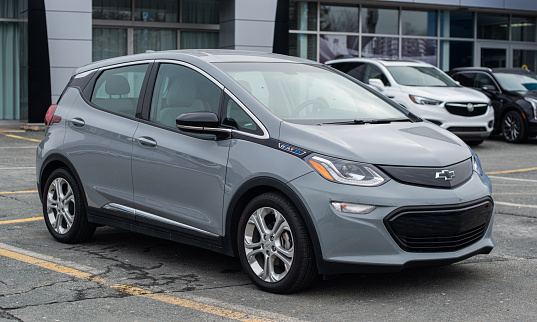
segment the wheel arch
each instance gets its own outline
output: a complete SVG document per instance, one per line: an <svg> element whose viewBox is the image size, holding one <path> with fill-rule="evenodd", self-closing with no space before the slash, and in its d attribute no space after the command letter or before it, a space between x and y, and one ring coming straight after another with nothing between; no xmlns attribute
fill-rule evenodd
<svg viewBox="0 0 537 322"><path fill-rule="evenodd" d="M44 185L47 181L53 171L59 168L67 168L69 171L75 178L82 192L82 196L84 200L84 205L87 205L86 197L82 183L79 176L72 163L64 156L60 154L54 154L47 157L43 163L40 171L38 185L38 193L42 201L44 190Z"/></svg>
<svg viewBox="0 0 537 322"><path fill-rule="evenodd" d="M226 236L224 240L224 245L225 253L234 256L238 256L237 252L238 246L236 241L238 224L241 213L244 208L251 199L260 194L267 192L279 192L289 199L298 210L307 227L316 258L322 258L322 253L319 240L311 217L306 207L298 195L287 185L283 182L277 179L269 177L257 177L246 182L237 189L231 200L227 209L225 220Z"/></svg>

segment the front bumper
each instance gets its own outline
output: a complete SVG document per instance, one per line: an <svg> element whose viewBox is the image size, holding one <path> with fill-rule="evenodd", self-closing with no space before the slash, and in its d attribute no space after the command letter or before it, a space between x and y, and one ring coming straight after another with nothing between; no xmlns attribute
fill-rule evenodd
<svg viewBox="0 0 537 322"><path fill-rule="evenodd" d="M379 187L358 187L329 182L315 173L311 173L290 182L291 186L304 202L316 229L321 251L317 256L318 269L321 274L328 274L370 272L390 272L397 271L410 267L447 264L459 261L478 254L489 253L495 245L492 236L493 211L491 211L482 235L471 243L453 251L405 251L392 234L384 221L393 214L407 207L418 208L458 207L490 199L490 183L473 172L471 180L454 189L429 188L404 184L391 180ZM329 206L332 200L377 206L374 211L365 215L342 213Z"/></svg>

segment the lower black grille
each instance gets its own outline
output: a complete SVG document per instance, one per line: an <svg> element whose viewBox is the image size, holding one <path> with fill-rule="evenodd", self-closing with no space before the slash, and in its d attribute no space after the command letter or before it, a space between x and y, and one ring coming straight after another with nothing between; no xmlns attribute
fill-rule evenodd
<svg viewBox="0 0 537 322"><path fill-rule="evenodd" d="M452 206L445 206L433 209L427 207L403 208L396 211L385 219L385 224L395 240L403 250L410 252L442 252L455 251L471 245L481 239L484 235L490 221L493 210L492 200L488 199L476 203Z"/></svg>
<svg viewBox="0 0 537 322"><path fill-rule="evenodd" d="M483 103L446 103L445 106L446 109L449 113L461 116L465 116L469 117L482 115L486 113L489 104Z"/></svg>

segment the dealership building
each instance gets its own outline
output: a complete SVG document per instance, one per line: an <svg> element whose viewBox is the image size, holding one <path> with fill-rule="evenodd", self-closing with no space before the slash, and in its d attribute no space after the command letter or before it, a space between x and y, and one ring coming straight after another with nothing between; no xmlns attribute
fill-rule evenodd
<svg viewBox="0 0 537 322"><path fill-rule="evenodd" d="M335 58L350 56L422 60L445 70L467 66L500 67L523 67L537 71L537 0L415 0L399 1L385 0L373 1L351 0L327 1L260 0L0 0L0 120L19 120L22 125L41 124L48 106L57 101L75 68L93 61L152 50L207 48L235 49L288 54L322 62Z"/></svg>

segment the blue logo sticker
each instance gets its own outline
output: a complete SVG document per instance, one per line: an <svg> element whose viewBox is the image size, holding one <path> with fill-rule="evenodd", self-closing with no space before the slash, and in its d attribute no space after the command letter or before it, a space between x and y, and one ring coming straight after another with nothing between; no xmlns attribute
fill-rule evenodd
<svg viewBox="0 0 537 322"><path fill-rule="evenodd" d="M290 153L296 154L298 155L302 155L308 152L284 143L279 142L278 145L279 148Z"/></svg>

